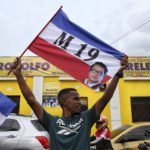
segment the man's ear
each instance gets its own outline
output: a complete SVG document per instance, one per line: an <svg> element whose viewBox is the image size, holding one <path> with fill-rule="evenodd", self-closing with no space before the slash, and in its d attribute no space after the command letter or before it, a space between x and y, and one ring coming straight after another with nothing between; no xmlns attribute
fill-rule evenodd
<svg viewBox="0 0 150 150"><path fill-rule="evenodd" d="M63 99L62 102L62 106L66 106L67 102L66 104L66 100Z"/></svg>

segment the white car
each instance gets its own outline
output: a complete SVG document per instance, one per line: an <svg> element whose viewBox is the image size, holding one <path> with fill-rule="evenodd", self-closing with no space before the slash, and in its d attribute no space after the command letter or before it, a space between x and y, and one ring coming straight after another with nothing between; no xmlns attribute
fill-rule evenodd
<svg viewBox="0 0 150 150"><path fill-rule="evenodd" d="M50 150L49 147L49 135L47 131L43 128L36 118L32 117L20 116L15 115L12 115L8 116L4 123L0 126L0 150Z"/></svg>

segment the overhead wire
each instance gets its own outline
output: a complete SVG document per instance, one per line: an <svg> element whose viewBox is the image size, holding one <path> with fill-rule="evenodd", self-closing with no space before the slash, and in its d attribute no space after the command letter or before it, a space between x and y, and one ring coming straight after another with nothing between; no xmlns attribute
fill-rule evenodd
<svg viewBox="0 0 150 150"><path fill-rule="evenodd" d="M119 38L109 44L111 45L118 42L119 41L124 38L131 34L137 30L150 22L150 16L141 22L143 22L141 25L141 23L137 25L133 26L135 27L129 31Z"/></svg>

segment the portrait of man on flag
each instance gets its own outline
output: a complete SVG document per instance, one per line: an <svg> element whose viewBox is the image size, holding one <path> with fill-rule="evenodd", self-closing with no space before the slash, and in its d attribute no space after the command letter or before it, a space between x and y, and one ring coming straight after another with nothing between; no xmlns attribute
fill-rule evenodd
<svg viewBox="0 0 150 150"><path fill-rule="evenodd" d="M107 67L104 63L100 62L95 62L94 64L90 66L88 77L85 79L84 80L84 84L93 89L96 89L102 86L103 85L103 81L108 71Z"/></svg>
<svg viewBox="0 0 150 150"><path fill-rule="evenodd" d="M91 89L95 89L99 87L105 83L115 75L117 71L120 67L120 60L125 54L112 47L90 33L68 19L67 15L66 15L61 8L55 15L47 24L44 28L29 46L28 49L51 63L85 85Z"/></svg>

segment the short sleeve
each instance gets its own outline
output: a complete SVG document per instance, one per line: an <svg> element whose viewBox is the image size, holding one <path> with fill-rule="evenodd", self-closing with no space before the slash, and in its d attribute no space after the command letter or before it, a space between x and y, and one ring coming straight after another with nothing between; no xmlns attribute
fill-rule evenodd
<svg viewBox="0 0 150 150"><path fill-rule="evenodd" d="M88 117L88 122L89 120L88 124L89 122L91 128L93 125L97 120L98 119L96 115L96 111L95 104L92 108L86 111L85 112L85 117Z"/></svg>

